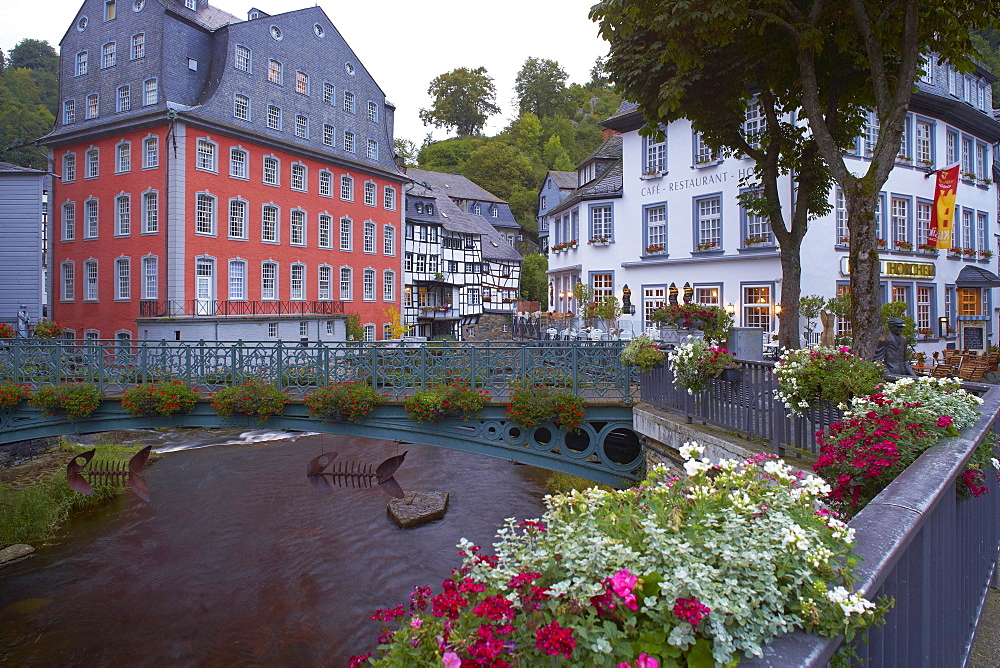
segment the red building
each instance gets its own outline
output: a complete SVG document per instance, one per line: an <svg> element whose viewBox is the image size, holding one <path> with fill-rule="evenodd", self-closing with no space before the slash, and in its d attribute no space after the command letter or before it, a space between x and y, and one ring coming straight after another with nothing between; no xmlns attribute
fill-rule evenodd
<svg viewBox="0 0 1000 668"><path fill-rule="evenodd" d="M121 0L86 0L61 45L62 116L47 142L58 179L52 199L53 317L78 337L198 339L343 338L343 317L356 313L368 339L385 338L386 310L400 306L403 177L392 162L392 108L319 7L270 17L255 9L245 22L196 0L133 1L129 7Z"/></svg>

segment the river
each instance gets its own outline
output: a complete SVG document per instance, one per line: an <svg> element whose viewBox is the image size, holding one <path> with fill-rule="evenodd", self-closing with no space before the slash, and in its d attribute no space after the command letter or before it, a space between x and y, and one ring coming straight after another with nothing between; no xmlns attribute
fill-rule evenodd
<svg viewBox="0 0 1000 668"><path fill-rule="evenodd" d="M462 536L487 547L505 517L531 518L540 516L548 472L502 460L438 448L369 439L271 432L177 430L145 435L164 456L144 470L152 501L147 505L127 492L108 506L71 518L52 542L29 559L0 569L0 664L82 666L344 665L349 657L372 649L381 625L368 619L374 609L405 603L414 584L438 585L459 562L455 545ZM338 459L377 463L404 450L409 452L396 477L404 490L441 490L452 494L446 517L438 522L401 531L386 514L386 496L379 490L334 488L325 494L314 491L305 476L306 462L323 452L338 451Z"/></svg>

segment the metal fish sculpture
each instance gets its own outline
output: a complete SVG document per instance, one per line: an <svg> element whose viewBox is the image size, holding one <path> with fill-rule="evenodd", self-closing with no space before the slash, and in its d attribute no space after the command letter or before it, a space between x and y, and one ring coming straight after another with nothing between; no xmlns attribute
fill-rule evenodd
<svg viewBox="0 0 1000 668"><path fill-rule="evenodd" d="M375 485L394 498L403 498L404 493L393 475L403 462L407 451L386 459L373 470L372 463L340 462L329 471L325 470L337 456L335 452L322 454L310 461L307 466L307 475L314 489L325 491L330 489L330 480L339 487L370 488Z"/></svg>
<svg viewBox="0 0 1000 668"><path fill-rule="evenodd" d="M140 473L149 458L152 446L146 446L132 457L127 464L123 462L93 462L93 468L87 469L96 453L95 448L77 455L67 464L67 482L72 489L86 496L92 495L94 491L90 481L95 480L104 483L115 483L123 486L127 485L134 494L147 503L150 501L148 488Z"/></svg>

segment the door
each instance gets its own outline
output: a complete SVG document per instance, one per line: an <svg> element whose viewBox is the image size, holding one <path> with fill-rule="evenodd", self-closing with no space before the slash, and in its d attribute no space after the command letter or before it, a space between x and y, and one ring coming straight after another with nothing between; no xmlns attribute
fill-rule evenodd
<svg viewBox="0 0 1000 668"><path fill-rule="evenodd" d="M214 263L208 260L197 260L196 265L195 308L195 315L202 316L209 316L215 314L215 296Z"/></svg>

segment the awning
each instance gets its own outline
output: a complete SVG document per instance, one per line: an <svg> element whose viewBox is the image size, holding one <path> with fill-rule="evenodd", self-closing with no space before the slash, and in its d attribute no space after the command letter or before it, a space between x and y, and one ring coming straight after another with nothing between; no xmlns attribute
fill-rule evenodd
<svg viewBox="0 0 1000 668"><path fill-rule="evenodd" d="M977 266L967 266L962 269L954 284L959 287L982 287L987 288L1000 287L1000 278L995 273Z"/></svg>

